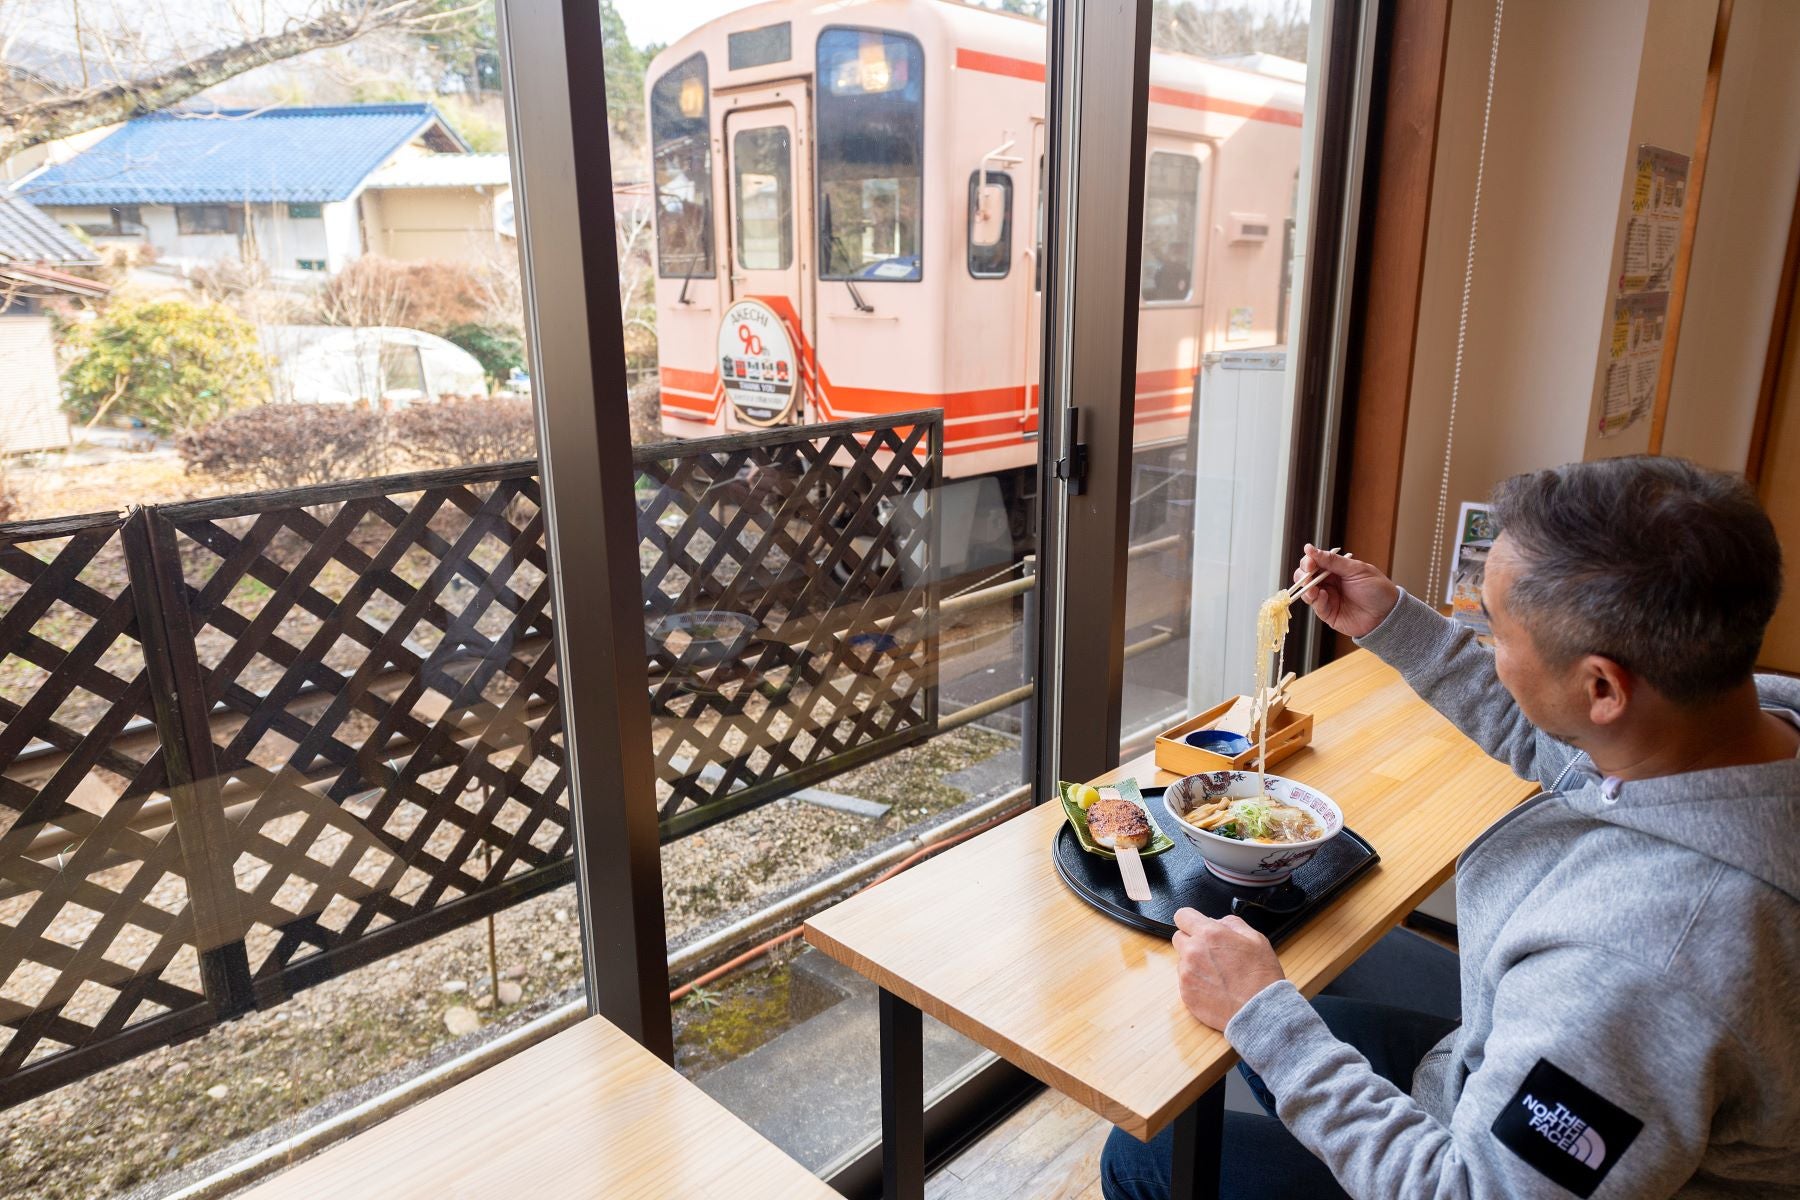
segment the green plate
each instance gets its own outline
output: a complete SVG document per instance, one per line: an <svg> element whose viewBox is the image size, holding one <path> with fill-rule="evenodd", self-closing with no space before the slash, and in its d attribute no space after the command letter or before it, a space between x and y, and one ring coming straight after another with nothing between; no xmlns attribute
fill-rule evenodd
<svg viewBox="0 0 1800 1200"><path fill-rule="evenodd" d="M1058 782L1059 797L1067 819L1083 849L1092 854L1111 859L1116 857L1114 852L1099 845L1094 841L1088 827L1085 811L1071 797L1071 789L1079 785L1066 782ZM1160 828L1153 813L1145 802L1135 780L1127 778L1108 785L1117 789L1121 797L1132 801L1144 809L1150 825L1152 835L1148 844L1138 852L1141 857L1155 856L1171 848L1175 844Z"/></svg>

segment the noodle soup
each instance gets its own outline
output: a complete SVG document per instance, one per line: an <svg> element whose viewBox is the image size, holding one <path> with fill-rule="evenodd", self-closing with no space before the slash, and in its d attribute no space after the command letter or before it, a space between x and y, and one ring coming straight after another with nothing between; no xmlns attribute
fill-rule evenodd
<svg viewBox="0 0 1800 1200"><path fill-rule="evenodd" d="M1343 828L1342 813L1334 801L1302 783L1276 775L1267 775L1261 788L1255 771L1221 771L1183 777L1167 789L1162 802L1187 843L1200 852L1209 870L1227 882L1242 886L1270 886L1284 881Z"/></svg>

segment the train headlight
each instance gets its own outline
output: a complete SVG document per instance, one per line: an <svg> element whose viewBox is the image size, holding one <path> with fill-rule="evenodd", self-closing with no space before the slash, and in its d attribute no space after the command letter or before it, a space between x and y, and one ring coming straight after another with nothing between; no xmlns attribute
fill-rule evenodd
<svg viewBox="0 0 1800 1200"><path fill-rule="evenodd" d="M681 85L678 98L678 106L682 116L689 119L699 118L705 110L705 88L698 76L689 76Z"/></svg>

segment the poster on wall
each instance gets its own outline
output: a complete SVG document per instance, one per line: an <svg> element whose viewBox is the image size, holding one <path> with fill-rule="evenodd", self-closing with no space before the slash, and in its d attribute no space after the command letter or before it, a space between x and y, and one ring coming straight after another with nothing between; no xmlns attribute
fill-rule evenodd
<svg viewBox="0 0 1800 1200"><path fill-rule="evenodd" d="M1685 204L1685 195L1689 166L1689 156L1670 150L1641 143L1638 148L1632 206L1633 213L1644 213L1680 218Z"/></svg>
<svg viewBox="0 0 1800 1200"><path fill-rule="evenodd" d="M1490 632L1481 596L1486 561L1499 530L1493 509L1486 504L1464 501L1461 507L1451 546L1451 569L1445 597L1453 618L1483 634Z"/></svg>
<svg viewBox="0 0 1800 1200"><path fill-rule="evenodd" d="M1601 438L1615 437L1651 417L1667 321L1668 295L1679 250L1690 163L1689 155L1642 143L1638 146L1629 213L1626 217L1620 272L1615 293L1597 431Z"/></svg>
<svg viewBox="0 0 1800 1200"><path fill-rule="evenodd" d="M1667 323L1668 295L1667 291L1618 295L1615 299L1598 431L1600 437L1613 437L1648 418L1652 410Z"/></svg>
<svg viewBox="0 0 1800 1200"><path fill-rule="evenodd" d="M1680 241L1681 218L1659 214L1643 213L1632 215L1628 220L1619 288L1621 293L1633 293L1654 290L1666 290L1671 282L1674 264Z"/></svg>

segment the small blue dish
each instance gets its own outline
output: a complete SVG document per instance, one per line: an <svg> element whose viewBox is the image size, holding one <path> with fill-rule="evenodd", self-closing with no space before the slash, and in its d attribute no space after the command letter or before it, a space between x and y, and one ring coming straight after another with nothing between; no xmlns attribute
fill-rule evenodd
<svg viewBox="0 0 1800 1200"><path fill-rule="evenodd" d="M1249 750L1252 744L1249 739L1241 735L1219 730L1198 730L1185 735L1184 740L1187 745L1214 753L1229 758L1233 758Z"/></svg>

